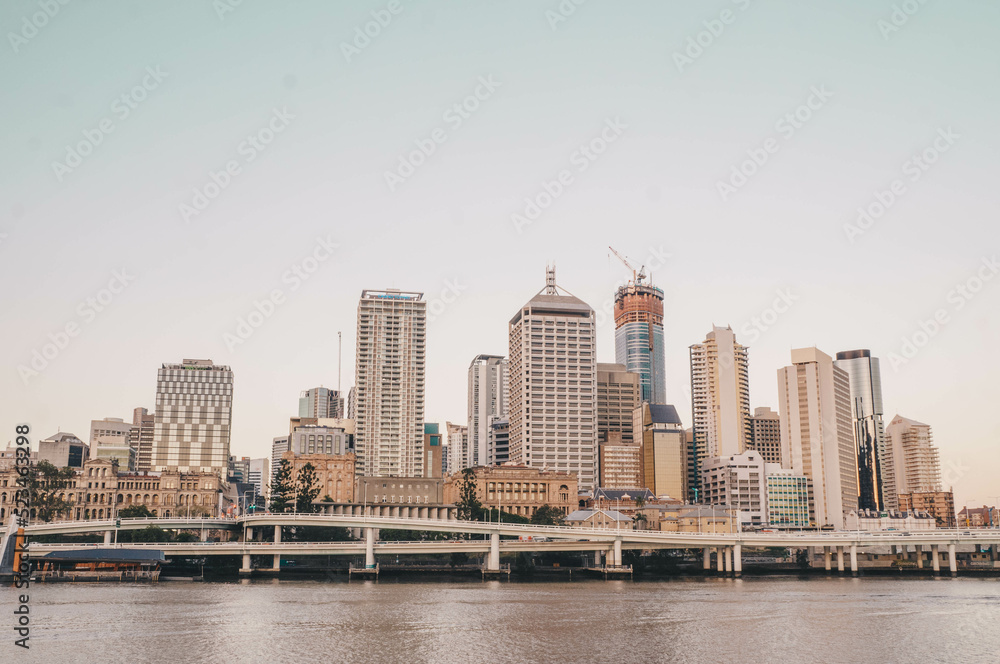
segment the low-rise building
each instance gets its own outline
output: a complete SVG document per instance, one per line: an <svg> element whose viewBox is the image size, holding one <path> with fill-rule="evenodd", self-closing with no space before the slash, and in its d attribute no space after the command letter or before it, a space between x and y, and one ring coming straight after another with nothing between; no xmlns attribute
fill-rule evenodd
<svg viewBox="0 0 1000 664"><path fill-rule="evenodd" d="M962 528L973 528L992 527L998 524L997 517L996 508L984 506L980 508L973 508L965 507L959 512L957 522L957 527Z"/></svg>
<svg viewBox="0 0 1000 664"><path fill-rule="evenodd" d="M440 478L414 477L358 477L355 484L354 502L370 505L444 505L444 480Z"/></svg>
<svg viewBox="0 0 1000 664"><path fill-rule="evenodd" d="M739 531L739 523L734 509L705 505L660 505L657 511L658 516L655 522L650 522L649 527L665 532L698 533L733 533Z"/></svg>
<svg viewBox="0 0 1000 664"><path fill-rule="evenodd" d="M502 511L530 518L538 508L547 505L568 514L578 508L578 483L576 474L564 471L551 471L513 464L491 467L476 467L471 469L477 497L487 509L498 508ZM464 473L451 474L444 482L444 502L452 504L460 502Z"/></svg>
<svg viewBox="0 0 1000 664"><path fill-rule="evenodd" d="M845 529L870 532L895 530L904 531L911 531L934 530L936 526L936 521L933 516L926 512L901 512L893 510L882 512L871 510L850 511L845 517Z"/></svg>
<svg viewBox="0 0 1000 664"><path fill-rule="evenodd" d="M593 509L581 509L574 511L565 517L564 521L566 525L578 528L586 528L628 530L633 530L633 518L613 510Z"/></svg>
<svg viewBox="0 0 1000 664"><path fill-rule="evenodd" d="M937 528L955 528L959 525L956 521L954 498L952 491L928 491L924 492L915 492L898 494L899 511L910 511L927 512L936 518Z"/></svg>
<svg viewBox="0 0 1000 664"><path fill-rule="evenodd" d="M442 443L442 435L439 430L439 424L433 423L425 422L424 426L423 447L423 462L424 476L428 478L442 478L444 464L443 453L444 447Z"/></svg>
<svg viewBox="0 0 1000 664"><path fill-rule="evenodd" d="M702 462L701 471L702 500L705 504L737 508L740 513L740 519L745 527L760 527L767 524L768 510L766 477L764 460L760 453L754 450L749 450L743 453L725 457L710 457Z"/></svg>

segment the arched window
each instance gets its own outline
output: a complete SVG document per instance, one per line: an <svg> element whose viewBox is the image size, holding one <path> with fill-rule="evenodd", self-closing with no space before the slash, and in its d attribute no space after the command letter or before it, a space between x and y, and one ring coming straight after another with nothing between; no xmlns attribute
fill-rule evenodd
<svg viewBox="0 0 1000 664"><path fill-rule="evenodd" d="M153 494L152 499L152 504L156 506L159 502L159 498L158 494Z"/></svg>

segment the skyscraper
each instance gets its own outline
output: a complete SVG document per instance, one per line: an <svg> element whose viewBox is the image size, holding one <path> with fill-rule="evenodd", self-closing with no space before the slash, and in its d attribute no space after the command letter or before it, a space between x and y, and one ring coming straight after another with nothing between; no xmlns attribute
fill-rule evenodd
<svg viewBox="0 0 1000 664"><path fill-rule="evenodd" d="M456 473L473 466L471 460L471 456L469 441L469 427L466 425L446 422L446 427L448 446L448 455L447 465L450 473Z"/></svg>
<svg viewBox="0 0 1000 664"><path fill-rule="evenodd" d="M883 472L885 448L885 437L879 359L871 356L867 349L837 352L835 364L849 374L850 383L853 429L857 458L858 474L858 508L879 511L898 508L897 496L885 496Z"/></svg>
<svg viewBox="0 0 1000 664"><path fill-rule="evenodd" d="M757 407L751 419L751 442L747 447L758 451L766 463L781 464L780 425L780 418L779 413L768 407Z"/></svg>
<svg viewBox="0 0 1000 664"><path fill-rule="evenodd" d="M270 475L272 479L279 472L282 456L283 454L291 449L291 434L286 435L273 438L272 444L271 465L271 470Z"/></svg>
<svg viewBox="0 0 1000 664"><path fill-rule="evenodd" d="M597 439L596 396L596 336L594 311L590 306L556 286L555 268L547 268L546 286L519 310L509 322L510 394L510 461L534 467L576 473L580 490L592 490L595 482L595 456Z"/></svg>
<svg viewBox="0 0 1000 664"><path fill-rule="evenodd" d="M158 371L152 454L152 469L157 471L174 470L181 472L216 472L224 479L228 468L233 394L233 374L229 366L214 365L211 360L185 360L179 364L163 364Z"/></svg>
<svg viewBox="0 0 1000 664"><path fill-rule="evenodd" d="M382 477L423 477L423 454L426 327L426 304L421 293L389 289L384 291L364 290L359 301L357 331L355 403L356 426L355 443L357 458L356 472L359 476Z"/></svg>
<svg viewBox="0 0 1000 664"><path fill-rule="evenodd" d="M299 404L299 417L308 418L345 418L344 400L339 391L323 387L316 387L300 393Z"/></svg>
<svg viewBox="0 0 1000 664"><path fill-rule="evenodd" d="M614 307L615 325L615 353L616 363L624 365L629 372L639 374L641 389L640 400L656 404L663 404L666 398L663 317L664 294L660 288L643 284L641 275L616 291Z"/></svg>
<svg viewBox="0 0 1000 664"><path fill-rule="evenodd" d="M930 425L897 415L891 420L886 432L887 443L885 457L885 493L894 495L925 492L936 492L941 490L941 481L939 452L934 443Z"/></svg>
<svg viewBox="0 0 1000 664"><path fill-rule="evenodd" d="M686 436L679 416L674 406L668 405L651 404L644 402L634 413L635 423L634 427L637 440L641 443L641 461L642 487L648 488L657 496L668 496L677 500L685 500L689 491L687 465L687 449Z"/></svg>
<svg viewBox="0 0 1000 664"><path fill-rule="evenodd" d="M620 444L630 444L636 441L633 429L633 413L641 404L641 375L627 371L625 366L621 364L597 363L597 405L598 441L607 442L609 432L620 432Z"/></svg>
<svg viewBox="0 0 1000 664"><path fill-rule="evenodd" d="M835 365L831 357L813 347L791 350L792 365L777 370L778 381L782 460L793 469L801 471L811 480L813 492L812 506L817 526L830 525L838 529L844 527L844 514L857 509L857 459L854 448L850 398L850 380L846 372Z"/></svg>
<svg viewBox="0 0 1000 664"><path fill-rule="evenodd" d="M478 355L471 363L468 372L468 430L470 454L469 466L487 465L489 437L491 418L497 419L506 417L508 405L508 363L505 357L491 355Z"/></svg>
<svg viewBox="0 0 1000 664"><path fill-rule="evenodd" d="M752 431L751 427L747 348L737 343L732 328L713 326L713 330L707 334L704 342L690 346L690 360L695 463L695 476L691 479L700 486L702 460L713 457L729 457L742 453L751 441Z"/></svg>
<svg viewBox="0 0 1000 664"><path fill-rule="evenodd" d="M137 458L136 469L140 472L152 470L152 455L155 418L154 414L150 414L146 408L138 407L133 410L132 428L129 435L129 445L137 450Z"/></svg>

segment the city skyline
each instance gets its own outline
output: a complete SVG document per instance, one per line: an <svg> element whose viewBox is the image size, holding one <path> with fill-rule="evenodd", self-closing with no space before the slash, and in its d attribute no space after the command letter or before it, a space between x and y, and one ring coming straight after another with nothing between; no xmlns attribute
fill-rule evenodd
<svg viewBox="0 0 1000 664"><path fill-rule="evenodd" d="M988 360L1000 312L992 225L996 95L980 82L996 79L1000 66L988 39L999 9L928 6L888 39L876 25L891 9L852 2L850 13L783 3L781 21L824 26L817 32L786 31L757 49L779 10L755 4L681 72L675 58L717 13L706 8L639 5L628 15L591 3L553 28L542 7L407 7L380 36L348 61L341 48L379 7L304 6L300 14L243 6L221 19L207 8L68 9L2 61L5 80L21 95L0 135L7 159L0 169L0 279L15 286L0 317L5 332L1 430L29 421L42 438L61 430L84 435L91 420L155 408L155 367L187 357L210 358L234 371L232 451L261 457L295 411L297 394L309 385L338 385L337 330L344 334L343 389L352 385L356 299L364 289L398 287L427 293L428 313L426 421L465 422L467 363L478 354L507 354L506 319L536 287L542 265L555 261L565 287L596 310L597 362L614 362L613 293L629 276L605 246L611 245L647 268L665 296L666 403L688 413L687 348L714 325L730 325L750 353L750 407L779 408L774 375L792 348L868 348L881 362L885 418L902 414L933 426L945 486L954 485L957 505L995 503L999 425L982 416L999 395ZM438 127L447 134L424 163L391 191L384 178ZM718 187L772 136L781 149L723 201ZM240 159L241 172L204 209L185 220L179 208L207 190L229 159ZM106 115L115 127L69 174L52 170ZM573 177L563 193L526 226L513 223L564 169ZM582 170L571 160L581 145L601 138L608 148ZM936 161L914 182L904 164L931 149ZM240 146L266 129L274 138L247 163ZM37 6L14 3L3 14L15 26ZM205 49L173 52L178 31ZM955 44L945 50L924 48L942 32ZM442 115L471 97L469 117ZM795 126L784 119L803 107L811 117ZM266 25L276 41L262 45L256 37ZM247 61L254 77L229 75ZM892 200L884 214L858 214ZM55 357L31 363L51 343ZM292 33L302 50L283 48ZM904 196L889 189L900 178Z"/></svg>

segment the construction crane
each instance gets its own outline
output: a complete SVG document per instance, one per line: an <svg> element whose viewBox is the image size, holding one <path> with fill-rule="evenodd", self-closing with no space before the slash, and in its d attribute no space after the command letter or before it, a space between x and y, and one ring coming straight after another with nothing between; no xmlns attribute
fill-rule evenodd
<svg viewBox="0 0 1000 664"><path fill-rule="evenodd" d="M613 247L609 246L610 251L629 269L631 269L633 273L633 285L641 285L646 276L644 269L644 266L640 266L640 270L636 271L635 267L621 254L614 249Z"/></svg>

